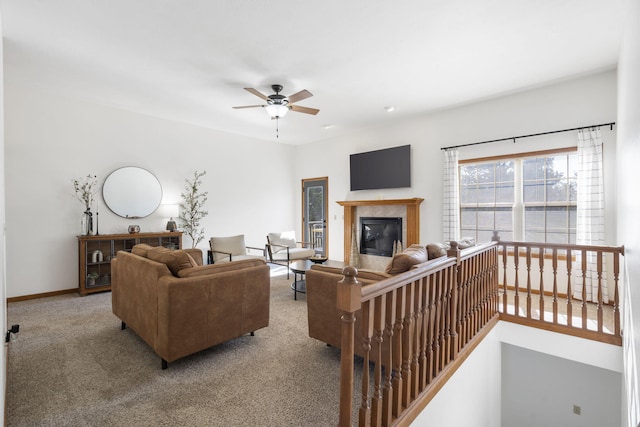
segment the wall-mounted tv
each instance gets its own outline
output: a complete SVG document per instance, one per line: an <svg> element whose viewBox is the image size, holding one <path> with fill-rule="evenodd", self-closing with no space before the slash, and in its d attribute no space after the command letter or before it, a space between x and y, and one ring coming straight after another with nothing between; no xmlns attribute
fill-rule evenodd
<svg viewBox="0 0 640 427"><path fill-rule="evenodd" d="M350 177L351 191L360 190L411 187L411 164L410 145L401 146L350 155Z"/></svg>

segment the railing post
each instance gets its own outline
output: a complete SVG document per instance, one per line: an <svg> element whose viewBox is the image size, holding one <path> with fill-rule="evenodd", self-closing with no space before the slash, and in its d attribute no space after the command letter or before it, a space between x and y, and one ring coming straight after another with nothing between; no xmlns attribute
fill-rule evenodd
<svg viewBox="0 0 640 427"><path fill-rule="evenodd" d="M340 384L340 402L339 427L351 427L352 403L353 398L354 356L355 345L354 341L355 333L355 314L361 307L361 284L356 280L357 269L351 266L348 266L343 269L344 278L337 283L337 308L344 313L341 318L342 322L341 353Z"/></svg>

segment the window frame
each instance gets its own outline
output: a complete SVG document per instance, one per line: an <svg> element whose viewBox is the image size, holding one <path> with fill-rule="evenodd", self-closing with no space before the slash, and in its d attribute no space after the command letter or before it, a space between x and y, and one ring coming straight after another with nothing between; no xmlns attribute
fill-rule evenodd
<svg viewBox="0 0 640 427"><path fill-rule="evenodd" d="M527 207L537 206L548 207L561 207L574 208L577 212L577 200L558 201L546 202L524 202L524 180L522 164L523 160L527 158L538 157L551 157L559 155L570 155L577 152L577 146L545 150L524 152L518 153L461 160L458 161L459 195L460 229L463 230L462 218L465 205L461 202L462 188L462 181L460 173L461 169L464 165L484 163L494 163L499 161L510 160L514 161L514 199L511 205L511 209L513 217L511 224L513 229L511 231L513 238L510 240L517 241L525 241L525 236L527 232L525 221L525 211ZM575 243L576 232L575 227L571 227L571 223L568 221L566 229L569 243ZM506 204L495 202L491 204L483 203L476 203L474 207L492 207L497 208ZM476 222L475 232L477 237L480 232L485 232L486 230L479 229ZM548 232L545 220L544 234L546 241ZM568 175L565 179L572 179Z"/></svg>

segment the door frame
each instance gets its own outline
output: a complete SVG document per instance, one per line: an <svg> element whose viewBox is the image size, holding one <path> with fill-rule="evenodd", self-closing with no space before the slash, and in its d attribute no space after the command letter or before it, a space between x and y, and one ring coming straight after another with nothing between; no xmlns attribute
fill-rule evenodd
<svg viewBox="0 0 640 427"><path fill-rule="evenodd" d="M329 228L328 215L328 199L329 189L328 176L323 177L309 178L305 178L301 180L301 223L302 231L301 235L303 240L305 240L305 236L308 236L309 231L306 219L306 204L305 183L312 181L324 181L325 192L324 197L324 231L323 236L324 240L323 244L324 250L324 255L328 257L329 256L328 241L328 232Z"/></svg>

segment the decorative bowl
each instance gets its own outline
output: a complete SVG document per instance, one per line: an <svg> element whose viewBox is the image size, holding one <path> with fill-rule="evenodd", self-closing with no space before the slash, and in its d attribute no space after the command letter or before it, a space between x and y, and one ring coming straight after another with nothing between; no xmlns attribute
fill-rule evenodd
<svg viewBox="0 0 640 427"><path fill-rule="evenodd" d="M324 256L312 256L314 257L310 257L309 260L315 263L322 263L326 261L327 261L328 258Z"/></svg>

